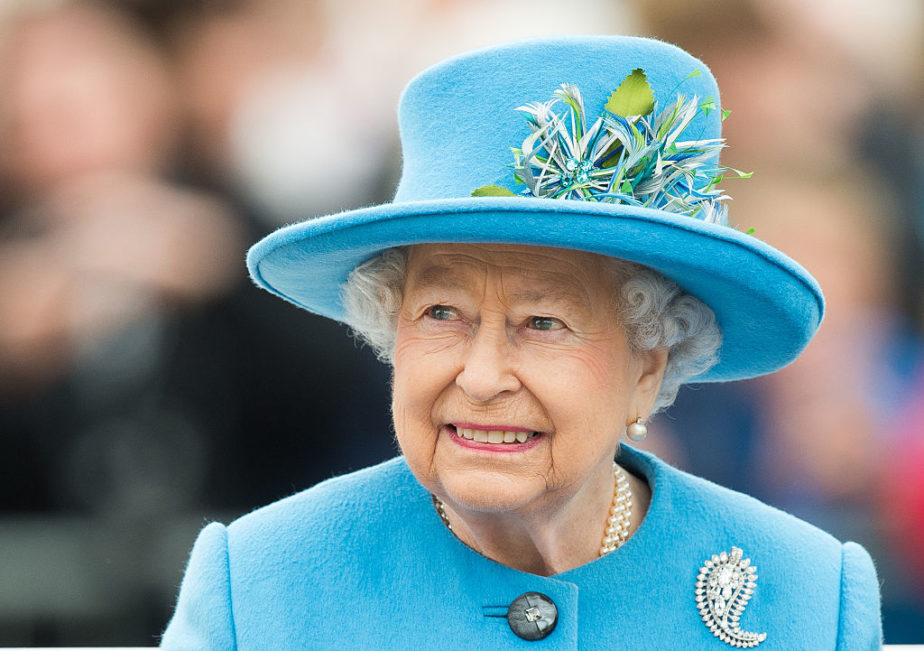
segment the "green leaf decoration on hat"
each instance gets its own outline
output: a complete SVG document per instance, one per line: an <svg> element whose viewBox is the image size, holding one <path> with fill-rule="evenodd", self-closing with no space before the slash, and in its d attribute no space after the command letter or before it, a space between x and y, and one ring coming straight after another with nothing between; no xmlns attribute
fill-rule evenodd
<svg viewBox="0 0 924 651"><path fill-rule="evenodd" d="M505 188L495 185L489 185L476 188L470 195L474 197L505 196L517 196L515 193Z"/></svg>
<svg viewBox="0 0 924 651"><path fill-rule="evenodd" d="M708 115L711 111L716 109L716 105L713 97L709 96L704 100L700 103L699 108L703 111L705 115Z"/></svg>
<svg viewBox="0 0 924 651"><path fill-rule="evenodd" d="M610 96L605 106L606 110L615 115L626 117L647 115L654 109L654 96L643 69L639 68L632 71L623 81L620 85Z"/></svg>
<svg viewBox="0 0 924 651"><path fill-rule="evenodd" d="M752 177L754 173L753 171L747 172L728 167L727 170L732 172L736 174L738 178L748 179Z"/></svg>

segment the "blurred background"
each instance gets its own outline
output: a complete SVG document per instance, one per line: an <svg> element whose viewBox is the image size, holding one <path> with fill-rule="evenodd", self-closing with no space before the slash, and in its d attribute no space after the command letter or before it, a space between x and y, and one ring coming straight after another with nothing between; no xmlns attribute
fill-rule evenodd
<svg viewBox="0 0 924 651"><path fill-rule="evenodd" d="M798 362L766 379L685 389L672 409L653 423L647 446L682 468L775 504L872 551L882 582L887 643L924 642L924 243L924 6L917 0L569 0L162 0L84 1L4 0L0 5L0 645L154 645L169 618L191 543L206 520L228 520L328 477L395 455L387 406L388 372L340 326L297 310L249 285L242 262L248 244L285 222L389 200L401 168L394 105L405 82L424 66L460 51L518 37L565 32L643 34L678 43L712 67L728 109L726 164L755 172L753 179L727 181L733 222L795 257L821 281L829 309L818 336Z"/></svg>

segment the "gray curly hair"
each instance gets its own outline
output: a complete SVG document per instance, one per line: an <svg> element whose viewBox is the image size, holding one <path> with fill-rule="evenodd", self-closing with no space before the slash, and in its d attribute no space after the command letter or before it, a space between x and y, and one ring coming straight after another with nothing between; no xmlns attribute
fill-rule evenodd
<svg viewBox="0 0 924 651"><path fill-rule="evenodd" d="M668 407L674 402L680 386L713 366L718 360L717 351L721 343L721 334L712 310L700 300L682 290L676 283L655 271L637 263L609 258L617 294L617 311L633 351L642 352L659 348L669 348L668 358L660 390L653 407L653 414ZM350 275L340 291L346 322L359 337L370 345L382 361L392 365L398 314L401 305L409 252L407 246L390 249L358 266Z"/></svg>

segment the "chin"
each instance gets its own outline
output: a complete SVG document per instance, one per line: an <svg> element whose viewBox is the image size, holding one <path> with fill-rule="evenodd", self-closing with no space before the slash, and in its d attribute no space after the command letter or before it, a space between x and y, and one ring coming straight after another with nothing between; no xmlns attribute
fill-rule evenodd
<svg viewBox="0 0 924 651"><path fill-rule="evenodd" d="M468 471L462 476L456 474L441 481L446 497L450 503L471 511L487 513L501 513L516 510L531 503L544 493L544 484L539 484L536 478L511 477L500 473L488 471Z"/></svg>

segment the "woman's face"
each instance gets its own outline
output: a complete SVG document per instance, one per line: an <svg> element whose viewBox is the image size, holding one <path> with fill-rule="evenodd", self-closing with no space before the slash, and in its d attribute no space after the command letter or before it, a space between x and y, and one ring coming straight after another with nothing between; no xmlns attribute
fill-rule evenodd
<svg viewBox="0 0 924 651"><path fill-rule="evenodd" d="M411 468L423 485L455 508L484 513L503 513L525 508L554 508L570 501L595 477L611 477L611 463L625 423L648 414L659 386L666 354L657 353L632 354L616 315L614 284L603 257L591 253L516 245L435 244L412 246L397 329L394 367L393 412L397 438Z"/></svg>

